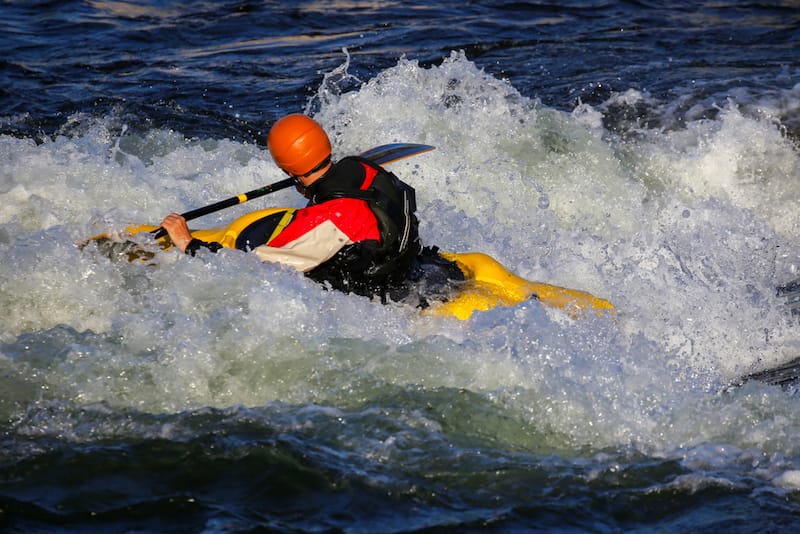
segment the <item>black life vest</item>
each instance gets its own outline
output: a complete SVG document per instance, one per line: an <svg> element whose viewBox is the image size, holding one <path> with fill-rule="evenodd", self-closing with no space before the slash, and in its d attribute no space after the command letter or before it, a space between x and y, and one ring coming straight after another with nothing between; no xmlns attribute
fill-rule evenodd
<svg viewBox="0 0 800 534"><path fill-rule="evenodd" d="M405 279L421 247L419 239L414 189L383 168L367 160L355 156L342 159L323 177L308 188L309 206L340 198L354 198L366 201L377 219L381 238L381 242L365 241L344 247L334 257L307 273L312 279L329 284L335 289L367 295L384 294L387 289L402 283Z"/></svg>

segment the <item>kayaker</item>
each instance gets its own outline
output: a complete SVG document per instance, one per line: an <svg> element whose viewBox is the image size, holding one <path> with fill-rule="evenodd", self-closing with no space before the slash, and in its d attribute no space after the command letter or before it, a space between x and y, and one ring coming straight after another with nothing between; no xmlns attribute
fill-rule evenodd
<svg viewBox="0 0 800 534"><path fill-rule="evenodd" d="M373 162L356 156L346 157L334 163L331 159L331 145L327 134L317 122L305 115L293 114L279 119L270 130L267 141L270 154L277 165L296 181L296 188L310 200L305 208L290 210L267 216L249 225L236 237L237 248L255 253L261 260L289 265L303 272L311 278L341 291L397 300L407 297L412 286L427 285L425 292L441 290L451 282L463 280L463 275L455 264L440 257L434 248L423 248L419 238L414 189L396 176ZM216 252L222 245L192 238L185 219L179 214L171 213L161 223L174 244L186 253L193 255L202 247ZM425 298L420 295L423 306Z"/></svg>

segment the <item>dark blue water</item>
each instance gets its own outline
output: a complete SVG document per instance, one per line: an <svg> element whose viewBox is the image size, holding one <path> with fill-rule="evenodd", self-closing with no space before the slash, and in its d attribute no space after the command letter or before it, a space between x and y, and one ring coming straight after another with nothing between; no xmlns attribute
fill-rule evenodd
<svg viewBox="0 0 800 534"><path fill-rule="evenodd" d="M240 532L793 531L800 526L800 401L791 391L755 382L727 391L736 378L800 356L800 332L774 293L774 285L798 276L800 195L800 11L795 2L323 2L117 2L113 1L0 2L0 384L0 530L12 532ZM167 254L156 269L114 261L72 246L80 238L208 203L281 178L263 153L264 135L277 117L300 110L315 115L333 133L335 150L350 151L395 141L434 143L438 150L398 169L418 190L425 239L448 249L488 251L525 276L590 290L613 300L621 312L615 320L574 321L532 304L482 314L466 323L442 322L330 292L245 256L193 261ZM272 197L278 206L300 201L288 194Z"/></svg>
<svg viewBox="0 0 800 534"><path fill-rule="evenodd" d="M648 93L680 111L667 121L714 114L712 104L736 96L751 104L747 96L778 98L796 85L798 13L792 2L751 3L643 2L422 2L377 4L357 2L340 7L323 2L272 3L268 2L5 2L3 8L3 132L31 135L56 131L73 113L118 113L143 128L168 126L190 135L216 135L257 141L276 116L303 108L318 89L322 76L342 63L341 48L347 48L355 59L350 74L365 81L404 56L428 65L438 64L453 50L464 50L468 58L494 76L508 79L520 92L559 109L572 109L578 101L600 104L612 94L634 88ZM780 119L796 134L798 127L796 114L787 109Z"/></svg>

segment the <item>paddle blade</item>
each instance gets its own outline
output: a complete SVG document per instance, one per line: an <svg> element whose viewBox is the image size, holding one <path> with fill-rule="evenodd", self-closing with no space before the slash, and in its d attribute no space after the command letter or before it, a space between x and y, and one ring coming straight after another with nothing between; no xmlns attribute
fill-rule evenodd
<svg viewBox="0 0 800 534"><path fill-rule="evenodd" d="M383 165L409 157L434 150L433 146L423 144L395 143L375 147L360 154L360 157L371 160L378 164Z"/></svg>
<svg viewBox="0 0 800 534"><path fill-rule="evenodd" d="M800 278L798 278L777 288L777 296L785 299L786 301L785 305L792 315L800 316Z"/></svg>

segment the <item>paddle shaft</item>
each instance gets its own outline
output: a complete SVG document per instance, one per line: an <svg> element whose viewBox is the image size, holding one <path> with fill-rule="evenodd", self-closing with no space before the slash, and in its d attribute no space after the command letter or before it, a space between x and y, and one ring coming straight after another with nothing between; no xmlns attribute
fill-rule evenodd
<svg viewBox="0 0 800 534"><path fill-rule="evenodd" d="M184 219L189 221L211 213L237 205L245 202L292 186L296 182L291 177L263 187L217 202L213 204L192 210L181 214ZM166 234L166 230L160 227L153 232L154 238L158 239Z"/></svg>
<svg viewBox="0 0 800 534"><path fill-rule="evenodd" d="M271 184L227 199L210 205L192 210L181 215L188 221L229 207L231 207L277 191L291 187L296 181L291 178L288 178Z"/></svg>

